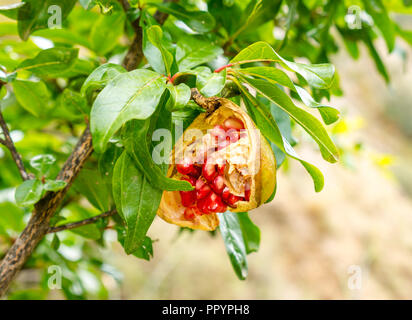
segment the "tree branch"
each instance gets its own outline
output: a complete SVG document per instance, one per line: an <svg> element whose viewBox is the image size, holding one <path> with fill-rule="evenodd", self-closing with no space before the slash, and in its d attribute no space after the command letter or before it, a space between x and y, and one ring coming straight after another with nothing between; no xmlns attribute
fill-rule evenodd
<svg viewBox="0 0 412 320"><path fill-rule="evenodd" d="M73 229L90 224L94 223L100 219L101 219L112 216L116 214L117 214L117 210L113 208L113 210L106 212L88 219L83 220L76 222L70 223L63 225L55 227L50 227L47 232L48 233L54 233L66 230L70 230Z"/></svg>
<svg viewBox="0 0 412 320"><path fill-rule="evenodd" d="M58 192L48 192L39 202L35 204L31 218L26 227L13 244L3 259L0 264L0 297L6 293L17 272L21 269L40 241L50 230L49 221L58 208L74 180L80 171L82 167L93 151L92 142L92 137L88 126L80 138L74 150L65 163L56 179L68 182L66 187ZM139 24L139 20L135 20L132 24L135 30L135 37L131 46L123 62L123 64L128 71L135 69L143 58L142 43L142 30ZM122 4L123 8L126 12L130 7L128 2L124 0L120 0ZM167 16L161 16L164 18L158 20L161 25L166 20Z"/></svg>
<svg viewBox="0 0 412 320"><path fill-rule="evenodd" d="M40 241L46 234L49 229L49 223L50 219L58 208L60 204L83 165L93 152L92 139L89 127L87 127L78 142L73 152L66 161L56 179L67 182L66 187L58 192L48 192L39 202L35 204L33 213L26 227L8 251L6 255L1 262L0 267L0 297L4 295L18 271L21 269Z"/></svg>
<svg viewBox="0 0 412 320"><path fill-rule="evenodd" d="M29 174L28 174L24 166L22 158L20 154L18 153L12 140L6 123L3 117L1 110L0 111L0 126L2 130L4 136L4 140L0 138L0 143L4 145L9 150L23 180L28 180L32 178L33 177Z"/></svg>
<svg viewBox="0 0 412 320"><path fill-rule="evenodd" d="M122 65L126 70L130 71L136 68L140 63L144 57L143 52L142 44L143 32L142 28L140 26L140 17L132 22L133 27L135 32L134 38L123 61ZM166 20L169 15L158 10L154 13L154 17L161 26ZM119 0L123 8L126 13L130 8L130 3L126 0ZM175 0L164 0L164 2L178 2Z"/></svg>
<svg viewBox="0 0 412 320"><path fill-rule="evenodd" d="M191 91L191 99L198 105L206 110L206 112L211 113L220 107L220 103L219 98L215 97L206 98L199 92L197 88L192 88Z"/></svg>

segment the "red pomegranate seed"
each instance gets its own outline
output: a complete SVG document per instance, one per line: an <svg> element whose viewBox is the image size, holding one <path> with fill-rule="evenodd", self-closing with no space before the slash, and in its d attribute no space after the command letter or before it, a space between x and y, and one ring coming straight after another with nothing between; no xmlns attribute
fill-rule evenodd
<svg viewBox="0 0 412 320"><path fill-rule="evenodd" d="M191 190L193 191L178 191L180 192L181 200L183 206L188 207L194 204L196 200L196 190ZM189 182L193 186L195 186L196 182L196 179L192 177L182 177L181 180L184 180Z"/></svg>
<svg viewBox="0 0 412 320"><path fill-rule="evenodd" d="M230 192L229 188L226 186L225 186L222 192L222 197L223 201L227 202L229 198L231 193Z"/></svg>
<svg viewBox="0 0 412 320"><path fill-rule="evenodd" d="M211 191L211 189L207 183L202 179L198 179L196 183L196 193L197 199L202 199L206 197Z"/></svg>
<svg viewBox="0 0 412 320"><path fill-rule="evenodd" d="M219 175L213 180L212 188L216 194L221 194L225 186L224 181L224 180L223 176Z"/></svg>
<svg viewBox="0 0 412 320"><path fill-rule="evenodd" d="M250 187L250 183L248 180L245 184L245 200L248 201L250 200L250 194L251 192Z"/></svg>
<svg viewBox="0 0 412 320"><path fill-rule="evenodd" d="M235 196L237 195L230 194L230 195L227 201L225 201L229 204L227 205L234 206L240 199L241 201L241 197Z"/></svg>
<svg viewBox="0 0 412 320"><path fill-rule="evenodd" d="M197 206L200 215L206 214L210 214L211 213L209 209L208 208L208 198L204 198L197 201Z"/></svg>
<svg viewBox="0 0 412 320"><path fill-rule="evenodd" d="M185 158L182 163L177 164L176 167L178 172L185 175L192 175L196 176L199 171L190 159Z"/></svg>
<svg viewBox="0 0 412 320"><path fill-rule="evenodd" d="M226 164L225 163L221 164L218 163L217 166L218 174L220 175L224 175L225 169Z"/></svg>
<svg viewBox="0 0 412 320"><path fill-rule="evenodd" d="M196 191L194 190L192 191L178 191L180 192L181 200L183 206L188 207L196 203Z"/></svg>
<svg viewBox="0 0 412 320"><path fill-rule="evenodd" d="M216 168L216 164L208 163L208 161L206 161L206 162L203 166L202 173L206 180L210 182L212 182L215 177L216 177L217 173Z"/></svg>
<svg viewBox="0 0 412 320"><path fill-rule="evenodd" d="M212 192L206 199L206 205L208 210L212 212L217 212L217 210L219 207L219 202L220 198L219 197L216 193Z"/></svg>
<svg viewBox="0 0 412 320"><path fill-rule="evenodd" d="M226 132L224 128L220 125L216 125L213 129L210 130L210 134L216 138L218 140L225 140L226 136Z"/></svg>
<svg viewBox="0 0 412 320"><path fill-rule="evenodd" d="M237 202L242 199L239 197L230 193L230 191L228 187L225 187L222 193L222 198L224 202L231 206L234 206L236 202Z"/></svg>
<svg viewBox="0 0 412 320"><path fill-rule="evenodd" d="M184 214L184 218L187 220L193 220L195 217L196 213L198 213L198 211L197 207L192 207L194 206L190 207L189 207L185 209Z"/></svg>
<svg viewBox="0 0 412 320"><path fill-rule="evenodd" d="M227 139L230 143L234 143L238 141L240 137L239 131L238 131L234 129L231 129L227 131Z"/></svg>
<svg viewBox="0 0 412 320"><path fill-rule="evenodd" d="M223 126L226 130L231 129L235 129L237 130L244 129L244 126L242 121L236 118L230 117L224 121Z"/></svg>
<svg viewBox="0 0 412 320"><path fill-rule="evenodd" d="M181 180L183 180L187 181L193 186L197 185L196 184L196 178L189 176L187 177L181 177Z"/></svg>

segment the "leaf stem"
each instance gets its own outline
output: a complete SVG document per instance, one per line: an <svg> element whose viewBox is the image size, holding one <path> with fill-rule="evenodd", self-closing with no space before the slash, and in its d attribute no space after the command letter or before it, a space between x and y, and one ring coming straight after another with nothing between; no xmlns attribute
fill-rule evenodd
<svg viewBox="0 0 412 320"><path fill-rule="evenodd" d="M75 222L66 224L64 225L54 227L50 227L47 232L48 233L54 233L66 230L69 230L81 227L90 224L94 223L99 220L105 218L112 216L116 214L117 214L117 210L113 208L113 210L108 211L96 216L90 218Z"/></svg>

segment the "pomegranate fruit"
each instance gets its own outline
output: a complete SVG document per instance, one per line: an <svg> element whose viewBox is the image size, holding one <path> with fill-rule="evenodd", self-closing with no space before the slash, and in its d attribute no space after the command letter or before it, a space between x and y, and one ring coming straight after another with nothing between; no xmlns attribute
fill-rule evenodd
<svg viewBox="0 0 412 320"><path fill-rule="evenodd" d="M189 181L195 188L191 191L164 191L158 212L159 216L165 220L183 227L206 230L214 230L219 224L217 213L222 213L228 210L235 212L246 212L263 204L270 196L275 188L276 180L276 167L273 153L269 145L246 112L229 100L219 99L220 107L213 112L200 114L186 130L174 147L171 157L172 163L169 167L167 177ZM202 137L187 134L192 128L202 133Z"/></svg>

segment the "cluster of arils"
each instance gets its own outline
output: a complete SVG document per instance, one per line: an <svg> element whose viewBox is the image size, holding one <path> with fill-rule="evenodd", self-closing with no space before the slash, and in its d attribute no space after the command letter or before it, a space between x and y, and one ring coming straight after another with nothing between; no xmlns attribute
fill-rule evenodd
<svg viewBox="0 0 412 320"><path fill-rule="evenodd" d="M249 201L250 195L250 184L246 183L244 187L244 194L241 196L231 193L229 188L226 184L227 163L225 159L221 158L216 158L220 151L239 141L243 137L247 138L247 133L241 120L231 117L225 120L222 125L215 125L209 132L209 137L213 143L208 149L206 153L202 154L201 159L194 160L188 157L184 158L182 163L176 165L177 171L182 175L180 179L190 182L195 189L191 191L180 191L181 203L185 208L184 215L185 219L189 220L194 219L195 216L220 212L225 212L228 206L235 209L237 201Z"/></svg>

